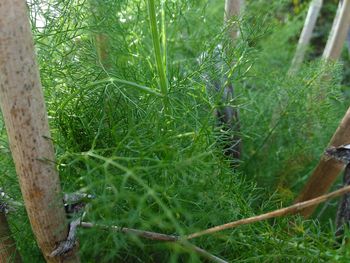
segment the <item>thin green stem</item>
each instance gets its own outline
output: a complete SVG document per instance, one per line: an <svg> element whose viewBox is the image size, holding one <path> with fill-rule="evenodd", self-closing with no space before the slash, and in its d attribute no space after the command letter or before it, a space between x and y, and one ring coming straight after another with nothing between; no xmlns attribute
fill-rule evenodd
<svg viewBox="0 0 350 263"><path fill-rule="evenodd" d="M154 52L156 63L157 72L159 77L160 84L160 88L163 96L164 96L164 107L167 108L167 101L168 85L168 81L166 75L166 65L164 59L164 55L161 49L160 38L157 25L156 11L155 2L154 0L147 0L148 6L148 10L150 21L150 26L152 37ZM163 32L163 39L165 35ZM164 38L163 40L163 44L165 42Z"/></svg>

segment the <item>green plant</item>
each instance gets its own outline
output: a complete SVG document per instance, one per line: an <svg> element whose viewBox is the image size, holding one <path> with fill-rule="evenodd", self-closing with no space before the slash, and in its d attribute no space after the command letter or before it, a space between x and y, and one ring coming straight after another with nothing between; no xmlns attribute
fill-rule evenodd
<svg viewBox="0 0 350 263"><path fill-rule="evenodd" d="M245 16L239 20L240 37L235 48L230 47L223 24L223 3L211 0L147 1L99 1L99 13L91 13L90 1L33 1L30 7L31 20L35 22L35 16L44 18L46 27L38 28L33 22L33 30L57 158L57 165L65 193L80 189L97 195L84 220L107 225L115 225L165 233L182 235L238 219L266 212L288 204L303 185L344 113L346 106L340 91L341 72L338 65L327 69L335 73L334 77L324 84L316 79L322 69L317 61L302 66L299 75L286 77L303 21L290 13L290 1L248 1ZM338 252L333 246L332 211L327 210L320 219L303 220L298 217L287 217L245 226L194 240L194 244L226 260L240 262L303 262L345 260L349 258L347 250L342 247ZM194 262L202 260L190 247L184 248L172 243L162 243L93 228L80 230L79 235L82 261L167 262ZM214 70L213 50L221 42L229 55L225 65L232 65L224 73L232 76L237 96L231 105L239 105L242 126L243 158L239 167L233 171L222 152L222 144L213 114L219 98L207 93L201 75L205 73L220 78ZM38 262L42 259L34 241L23 208L10 216L10 222L23 258ZM13 198L21 200L4 130L2 128L0 167L2 174L1 183ZM102 32L108 39L108 67L100 64L94 38L95 32ZM197 59L205 50L209 55L205 63L199 65ZM326 90L326 99L320 103L315 99L321 90Z"/></svg>

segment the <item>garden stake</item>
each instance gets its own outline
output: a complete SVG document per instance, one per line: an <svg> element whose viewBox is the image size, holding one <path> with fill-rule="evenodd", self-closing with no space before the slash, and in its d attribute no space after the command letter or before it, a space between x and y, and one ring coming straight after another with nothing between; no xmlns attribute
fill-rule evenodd
<svg viewBox="0 0 350 263"><path fill-rule="evenodd" d="M315 25L321 8L323 4L323 0L313 0L310 4L307 15L302 32L300 36L296 51L290 68L288 74L292 75L297 72L301 65L303 61L306 50L310 42Z"/></svg>
<svg viewBox="0 0 350 263"><path fill-rule="evenodd" d="M335 61L339 58L350 27L350 0L340 1L338 8L328 40L323 54L323 58L328 61L331 60Z"/></svg>
<svg viewBox="0 0 350 263"><path fill-rule="evenodd" d="M296 203L308 200L316 197L326 193L344 167L344 164L341 162L323 155L320 161L310 177L307 183L295 201ZM336 147L350 142L350 107L346 113L329 143L330 146L334 146ZM306 217L310 216L313 212L317 205L308 207L300 211L300 214Z"/></svg>
<svg viewBox="0 0 350 263"><path fill-rule="evenodd" d="M35 54L30 24L28 19L26 2L22 0L2 0L0 11L0 102L9 141L10 147L26 209L37 242L47 262L80 262L76 249L63 257L57 257L53 258L49 256L57 244L66 238L68 227L65 215L64 207L61 201L61 190L59 178L54 162L55 156L53 146L50 135L48 120Z"/></svg>

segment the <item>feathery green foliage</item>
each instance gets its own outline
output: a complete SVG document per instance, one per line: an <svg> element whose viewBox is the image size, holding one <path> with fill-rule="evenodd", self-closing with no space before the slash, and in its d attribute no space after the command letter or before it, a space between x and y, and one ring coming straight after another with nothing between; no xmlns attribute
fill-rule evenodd
<svg viewBox="0 0 350 263"><path fill-rule="evenodd" d="M324 67L320 61L306 63L296 76L286 77L303 21L302 13L296 16L291 15L290 1L248 1L244 17L232 19L240 27L240 38L233 48L223 26L223 2L211 0L177 1L80 0L62 1L30 1L29 7L41 76L45 94L62 186L65 192L81 190L97 195L85 220L101 224L123 226L164 233L184 235L216 225L269 211L289 204L304 184L346 109L340 84L342 77L339 64ZM237 262L324 262L350 259L346 248L336 249L332 232L334 212L325 211L322 217L306 220L294 216L249 225L193 240L194 244L221 258ZM79 234L82 262L195 262L203 260L191 249L174 244L143 240L134 236L92 229L80 229ZM233 79L236 95L232 105L239 108L242 128L240 134L243 140L243 157L239 167L233 170L222 151L219 133L213 113L220 99L206 91L206 84L201 77L205 73L217 76L212 53L217 44L222 44L227 55L225 74ZM21 253L26 262L39 262L43 260L33 238L24 209L10 215L11 225ZM21 199L3 124L1 134L1 184L13 198ZM98 47L98 34L103 35L107 57L105 65ZM332 72L334 77L326 82L320 78L323 71ZM196 62L203 51L210 54L202 64ZM37 19L45 23L40 28Z"/></svg>

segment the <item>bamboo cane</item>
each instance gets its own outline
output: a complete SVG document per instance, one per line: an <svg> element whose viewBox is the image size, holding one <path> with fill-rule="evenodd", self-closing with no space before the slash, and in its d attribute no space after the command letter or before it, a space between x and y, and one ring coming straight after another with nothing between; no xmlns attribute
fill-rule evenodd
<svg viewBox="0 0 350 263"><path fill-rule="evenodd" d="M342 170L344 165L338 161L327 158L323 156L302 191L297 198L295 202L302 202L326 193L334 182L339 174ZM337 13L333 23L332 29L323 54L323 58L327 61L337 60L340 56L343 46L349 30L350 22L350 0L339 1ZM329 146L334 146L336 147L341 145L350 143L350 108L349 108L335 133L330 141ZM316 207L315 206L304 209L299 213L305 217L311 216ZM323 77L327 78L330 76L325 76Z"/></svg>
<svg viewBox="0 0 350 263"><path fill-rule="evenodd" d="M299 69L301 64L302 64L305 54L307 48L310 42L315 25L321 8L323 4L323 0L313 0L310 4L303 28L294 57L292 61L291 67L289 71L289 75L295 74Z"/></svg>
<svg viewBox="0 0 350 263"><path fill-rule="evenodd" d="M322 156L320 161L316 168L313 172L306 185L300 194L297 198L295 202L302 202L319 196L326 193L344 167L342 163L333 159L329 159L327 156ZM329 143L329 146L333 146L337 147L343 144L350 144L350 106L345 115ZM300 211L300 214L306 217L310 216L313 212L316 206L311 206Z"/></svg>
<svg viewBox="0 0 350 263"><path fill-rule="evenodd" d="M0 5L0 104L6 127L11 150L20 184L21 190L31 225L37 241L47 262L79 262L79 258L74 250L64 257L50 258L50 254L61 241L65 240L68 228L61 196L59 177L53 161L55 157L52 141L48 139L50 135L46 110L37 66L35 58L35 54L25 0L1 0Z"/></svg>
<svg viewBox="0 0 350 263"><path fill-rule="evenodd" d="M350 25L350 0L346 0L344 1L340 1L339 4L335 19L334 20L331 32L330 32L326 47L323 54L323 58L326 60L337 60L340 56L343 47L345 42Z"/></svg>
<svg viewBox="0 0 350 263"><path fill-rule="evenodd" d="M233 17L237 17L239 16L244 5L244 0L226 0L225 3L225 11L224 20L225 24L229 23L229 22L232 18ZM236 27L232 27L229 31L230 36L233 42L234 41L235 41L238 35L238 28Z"/></svg>

